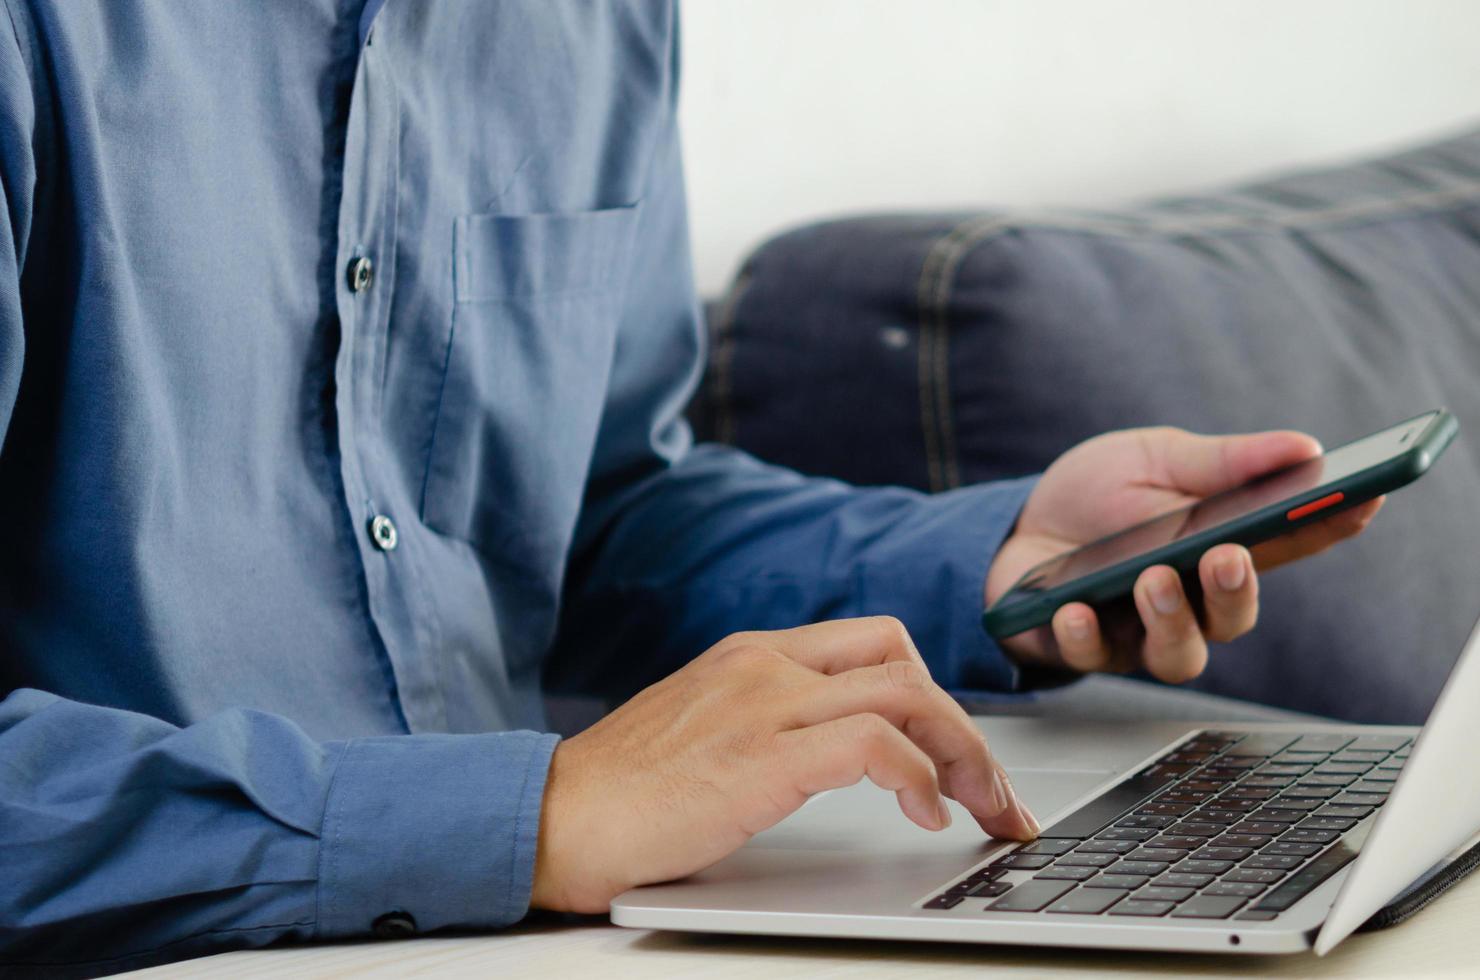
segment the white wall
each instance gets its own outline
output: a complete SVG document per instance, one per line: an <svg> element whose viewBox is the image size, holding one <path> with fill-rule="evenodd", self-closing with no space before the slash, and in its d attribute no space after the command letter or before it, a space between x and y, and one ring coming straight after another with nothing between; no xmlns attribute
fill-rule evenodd
<svg viewBox="0 0 1480 980"><path fill-rule="evenodd" d="M845 211L1000 204L1105 204L1150 194L1191 189L1265 171L1401 145L1480 120L1480 3L1475 0L683 0L685 137L699 286L710 295L723 287L747 249L783 226Z"/></svg>

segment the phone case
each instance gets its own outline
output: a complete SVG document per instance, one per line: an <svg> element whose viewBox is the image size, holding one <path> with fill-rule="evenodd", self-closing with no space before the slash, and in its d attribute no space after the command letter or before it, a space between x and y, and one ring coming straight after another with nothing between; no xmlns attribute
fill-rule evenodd
<svg viewBox="0 0 1480 980"><path fill-rule="evenodd" d="M1227 524L1194 534L1026 599L1004 604L1001 600L983 614L983 627L995 638L1007 637L1050 622L1054 612L1065 603L1079 601L1095 605L1128 595L1141 571L1156 565L1169 565L1184 574L1195 572L1199 559L1210 547L1228 542L1251 546L1274 538L1306 524L1323 519L1411 483L1425 473L1453 439L1458 430L1458 422L1446 409L1433 411L1433 421L1404 453L1341 480L1325 483ZM1340 491L1345 496L1338 504L1313 510L1309 515L1292 521L1288 514Z"/></svg>

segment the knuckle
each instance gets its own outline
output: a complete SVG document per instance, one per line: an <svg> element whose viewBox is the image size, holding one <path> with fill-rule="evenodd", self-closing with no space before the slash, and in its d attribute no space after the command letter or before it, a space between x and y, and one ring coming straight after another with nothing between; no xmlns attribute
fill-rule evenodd
<svg viewBox="0 0 1480 980"><path fill-rule="evenodd" d="M784 657L779 651L759 641L758 634L737 634L733 642L723 653L721 660L727 670L755 671L770 670Z"/></svg>
<svg viewBox="0 0 1480 980"><path fill-rule="evenodd" d="M924 689L932 683L929 673L921 664L911 661L891 661L882 666L887 685L899 691L913 693Z"/></svg>
<svg viewBox="0 0 1480 980"><path fill-rule="evenodd" d="M863 713L853 717L852 725L855 730L851 737L855 739L870 752L876 752L892 744L896 730L883 716L873 713Z"/></svg>
<svg viewBox="0 0 1480 980"><path fill-rule="evenodd" d="M906 625L894 615L881 615L873 618L876 627L880 632L885 642L898 649L911 652L915 647Z"/></svg>

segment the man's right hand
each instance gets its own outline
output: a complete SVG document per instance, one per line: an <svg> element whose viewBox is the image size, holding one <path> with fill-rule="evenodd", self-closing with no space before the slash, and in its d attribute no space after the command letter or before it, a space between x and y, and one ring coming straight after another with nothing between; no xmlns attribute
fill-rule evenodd
<svg viewBox="0 0 1480 980"><path fill-rule="evenodd" d="M719 860L800 807L814 793L853 784L864 777L895 794L905 816L928 830L940 830L951 821L942 794L962 803L987 833L999 838L1032 839L1039 829L968 716L932 679L903 626L889 617L828 622L791 630L734 634L555 750L545 791L531 904L542 909L605 913L611 899L630 887L685 876Z"/></svg>

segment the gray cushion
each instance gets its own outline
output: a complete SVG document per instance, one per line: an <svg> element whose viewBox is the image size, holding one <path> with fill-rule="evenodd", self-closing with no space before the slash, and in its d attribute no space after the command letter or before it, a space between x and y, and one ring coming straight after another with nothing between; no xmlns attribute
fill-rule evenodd
<svg viewBox="0 0 1480 980"><path fill-rule="evenodd" d="M1305 711L1371 721L1414 722L1425 717L1480 606L1480 460L1480 132L1382 160L1291 176L1223 193L1164 201L1118 212L928 214L852 219L810 226L772 240L752 257L715 315L714 361L694 413L702 432L799 469L870 483L900 483L933 489L1037 471L1074 443L1106 429L1171 423L1206 433L1298 426L1332 446L1438 405L1448 405L1461 420L1461 435L1432 474L1396 495L1365 537L1265 579L1262 626L1221 653L1197 687Z"/></svg>

